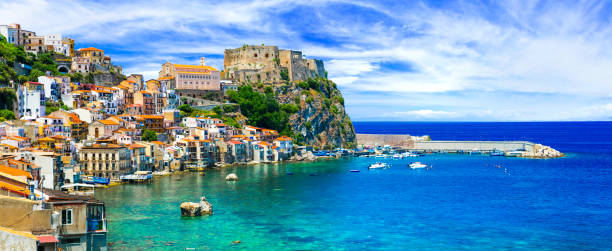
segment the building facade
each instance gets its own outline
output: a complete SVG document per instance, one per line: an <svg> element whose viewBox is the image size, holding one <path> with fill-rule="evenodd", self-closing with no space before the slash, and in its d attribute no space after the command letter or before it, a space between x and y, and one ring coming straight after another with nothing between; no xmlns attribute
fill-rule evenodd
<svg viewBox="0 0 612 251"><path fill-rule="evenodd" d="M159 79L174 81L174 83L163 83L170 88L174 87L178 92L184 91L186 93L190 91L196 97L198 93L205 93L209 91L221 91L220 80L220 71L210 66L206 66L204 59L202 57L200 65L191 65L175 64L168 62L162 65L162 68L159 74Z"/></svg>
<svg viewBox="0 0 612 251"><path fill-rule="evenodd" d="M277 46L265 46L245 46L233 49L226 49L224 53L224 78L231 79L240 82L256 83L258 82L275 83L283 81L304 81L309 78L324 77L325 73L323 61L315 59L306 59L301 51L285 50L279 50Z"/></svg>
<svg viewBox="0 0 612 251"><path fill-rule="evenodd" d="M125 174L132 173L131 156L130 150L126 147L114 144L108 144L104 143L100 144L94 144L86 143L80 150L79 155L79 159L81 170L85 175L92 175L98 177L110 178L112 180L119 180L120 176Z"/></svg>

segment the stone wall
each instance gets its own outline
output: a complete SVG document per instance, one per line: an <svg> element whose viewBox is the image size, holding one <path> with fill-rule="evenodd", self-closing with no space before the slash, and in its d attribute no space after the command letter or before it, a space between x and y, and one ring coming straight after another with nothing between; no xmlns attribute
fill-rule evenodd
<svg viewBox="0 0 612 251"><path fill-rule="evenodd" d="M281 82L281 71L287 70L290 81L304 81L310 78L323 77L325 72L324 66L322 60L308 59L304 59L301 51L283 50L279 50L277 46L243 46L243 47L232 49L226 49L224 53L224 68L225 78L229 78L242 82L257 83L255 82L276 83Z"/></svg>
<svg viewBox="0 0 612 251"><path fill-rule="evenodd" d="M414 147L414 141L412 140L410 135L394 135L372 134L357 134L357 143L360 145L383 146L386 145L401 147L406 148L410 148Z"/></svg>
<svg viewBox="0 0 612 251"><path fill-rule="evenodd" d="M34 235L27 233L14 231L6 228L0 227L0 250L9 250L32 251L37 251L37 239Z"/></svg>

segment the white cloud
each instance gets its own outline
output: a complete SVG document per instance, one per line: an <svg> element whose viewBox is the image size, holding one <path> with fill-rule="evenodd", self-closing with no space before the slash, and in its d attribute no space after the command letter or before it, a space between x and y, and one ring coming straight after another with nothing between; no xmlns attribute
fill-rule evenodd
<svg viewBox="0 0 612 251"><path fill-rule="evenodd" d="M399 112L395 112L393 115L400 117L401 116L422 118L452 118L457 117L457 112L440 111L425 109L427 110L416 110Z"/></svg>
<svg viewBox="0 0 612 251"><path fill-rule="evenodd" d="M142 73L147 77L155 77L160 66L166 60L189 63L204 55L212 66L222 68L222 50L244 44L273 44L285 48L300 50L310 57L323 58L330 77L343 89L349 110L354 117L381 116L375 109L387 109L390 117L394 112L411 111L413 116L428 119L446 116L457 119L494 120L526 120L609 119L604 101L612 94L612 52L608 49L612 41L612 26L609 19L609 3L584 1L564 3L540 1L500 1L484 7L482 2L462 1L450 3L442 8L429 6L426 2L390 2L329 0L311 1L169 1L112 1L94 2L70 0L11 0L0 2L0 18L3 23L21 23L23 28L43 34L61 32L77 39L77 47L95 43L114 49L113 62L123 65L125 73ZM366 93L374 93L366 99L358 99Z"/></svg>

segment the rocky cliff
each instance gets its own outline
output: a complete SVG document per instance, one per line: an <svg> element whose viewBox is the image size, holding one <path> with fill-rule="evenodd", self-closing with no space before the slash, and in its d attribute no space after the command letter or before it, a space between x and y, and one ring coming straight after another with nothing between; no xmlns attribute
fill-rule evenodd
<svg viewBox="0 0 612 251"><path fill-rule="evenodd" d="M320 78L301 82L283 84L274 86L275 95L280 104L289 104L294 105L298 108L289 118L289 124L294 133L297 141L323 149L330 149L338 147L343 147L350 148L356 146L356 138L354 129L351 121L345 110L344 103L344 99L340 91L332 81L324 78Z"/></svg>

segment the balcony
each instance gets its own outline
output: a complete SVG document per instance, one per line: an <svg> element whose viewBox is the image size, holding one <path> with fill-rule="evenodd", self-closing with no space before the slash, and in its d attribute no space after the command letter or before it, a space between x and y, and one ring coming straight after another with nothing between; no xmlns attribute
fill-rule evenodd
<svg viewBox="0 0 612 251"><path fill-rule="evenodd" d="M104 219L88 218L87 221L87 231L89 232L102 231L106 231L106 220Z"/></svg>

